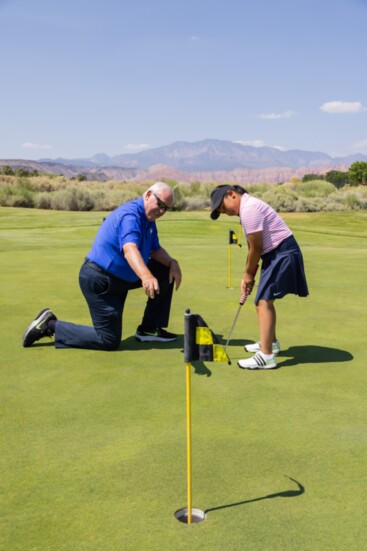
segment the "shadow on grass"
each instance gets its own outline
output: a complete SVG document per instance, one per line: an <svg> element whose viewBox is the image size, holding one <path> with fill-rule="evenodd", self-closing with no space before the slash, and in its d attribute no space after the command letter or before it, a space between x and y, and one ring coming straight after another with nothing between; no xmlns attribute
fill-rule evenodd
<svg viewBox="0 0 367 551"><path fill-rule="evenodd" d="M333 363L338 363L347 362L353 360L353 355L348 351L332 348L313 345L306 345L302 346L294 346L280 352L277 356L277 368L306 364ZM136 341L135 337L129 337L122 341L120 346L116 352L122 352L127 350L134 351L155 350L162 351L166 350L179 349L183 356L184 348L184 336L179 334L176 341L166 343L154 342L140 342ZM194 370L194 374L209 377L213 374L203 361L195 361L191 363ZM50 340L34 343L33 348L40 347L54 347L54 342ZM238 346L251 343L253 341L235 340L231 344ZM219 341L224 345L222 335L218 335ZM228 347L227 352L230 358L231 356L230 347ZM282 361L282 355L289 358Z"/></svg>
<svg viewBox="0 0 367 551"><path fill-rule="evenodd" d="M293 366L302 364L335 363L339 363L351 361L354 359L353 355L347 351L339 349L314 345L305 345L301 346L294 346L282 351L277 355L278 367L282 367ZM235 340L230 342L234 345L239 346L254 343L251 341ZM282 361L282 356L292 357ZM248 354L245 350L243 354Z"/></svg>
<svg viewBox="0 0 367 551"><path fill-rule="evenodd" d="M184 362L183 354L184 352L184 336L179 334L176 341L166 343L152 342L140 342L136 341L134 337L130 337L122 341L120 348L117 350L122 352L125 350L135 351L152 350L158 350L162 351L166 350L179 349L182 354L182 362ZM191 363L191 364L194 369L194 373L198 375L204 375L209 377L213 374L206 366L202 361L196 361Z"/></svg>
<svg viewBox="0 0 367 551"><path fill-rule="evenodd" d="M287 476L285 477L294 482L299 488L295 490L287 490L251 499L233 503L222 505L215 507L209 508L204 511L207 514L214 511L230 508L247 504L264 500L278 498L278 497L283 498L296 497L301 495L305 493L305 489L303 485L296 480Z"/></svg>
<svg viewBox="0 0 367 551"><path fill-rule="evenodd" d="M294 366L294 365L311 363L315 364L320 363L336 363L347 362L353 360L353 355L347 351L338 349L313 345L306 345L302 346L295 346L281 352L278 356L278 363L279 367ZM293 356L285 361L280 361L282 355L287 356Z"/></svg>
<svg viewBox="0 0 367 551"><path fill-rule="evenodd" d="M33 343L31 347L27 347L30 349L33 349L39 347L54 347L54 341L52 340L47 340L49 341L45 341L37 342Z"/></svg>
<svg viewBox="0 0 367 551"><path fill-rule="evenodd" d="M194 361L196 362L192 362L191 364L194 369L194 374L199 375L203 375L207 377L209 377L212 375L212 371L209 369L207 367L204 362L198 361Z"/></svg>
<svg viewBox="0 0 367 551"><path fill-rule="evenodd" d="M119 348L115 351L122 352L128 350L134 350L138 351L155 349L160 350L175 349L179 349L183 352L184 343L184 339L183 335L179 335L176 341L166 343L154 342L140 342L136 341L135 337L129 337L121 341ZM44 340L37 342L32 345L32 348L41 347L54 346L54 339L50 340Z"/></svg>
<svg viewBox="0 0 367 551"><path fill-rule="evenodd" d="M134 350L138 351L151 350L151 349L162 350L183 349L184 345L184 339L183 335L177 335L177 340L170 342L141 342L136 340L135 337L129 337L123 340L120 346L117 351L122 352L126 350L134 351Z"/></svg>
<svg viewBox="0 0 367 551"><path fill-rule="evenodd" d="M182 353L182 364L184 361L183 353L184 353L184 335L178 335L176 341L166 343L154 342L139 342L133 336L122 340L117 352L132 351L138 351L136 352L155 350L164 352L162 351L177 349ZM195 374L209 377L213 374L202 361L194 361L192 365ZM32 344L32 348L43 347L54 347L54 342L50 340L46 342L43 341ZM107 352L111 354L115 352Z"/></svg>

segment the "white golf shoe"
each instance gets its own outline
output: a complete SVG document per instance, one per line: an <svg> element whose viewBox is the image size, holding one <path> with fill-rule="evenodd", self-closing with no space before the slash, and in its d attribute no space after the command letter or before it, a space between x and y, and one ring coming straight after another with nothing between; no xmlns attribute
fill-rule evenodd
<svg viewBox="0 0 367 551"><path fill-rule="evenodd" d="M237 363L240 368L245 369L255 370L264 369L272 369L277 368L277 365L274 353L270 359L266 360L261 352L257 352L253 357L248 359L240 360Z"/></svg>

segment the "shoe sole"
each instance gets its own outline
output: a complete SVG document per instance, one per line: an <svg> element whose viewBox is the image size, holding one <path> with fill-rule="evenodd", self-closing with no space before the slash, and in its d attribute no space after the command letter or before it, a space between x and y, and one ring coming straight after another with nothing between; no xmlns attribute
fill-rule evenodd
<svg viewBox="0 0 367 551"><path fill-rule="evenodd" d="M237 362L238 367L242 369L255 370L268 370L277 369L279 366L277 364L269 366L263 366L249 367L241 366L239 362Z"/></svg>
<svg viewBox="0 0 367 551"><path fill-rule="evenodd" d="M43 309L39 314L29 326L26 330L23 336L22 343L23 343L23 347L27 347L32 346L30 345L34 343L29 344L29 345L25 343L27 337L32 330L39 324L43 322L46 314L47 314L52 311L49 309Z"/></svg>

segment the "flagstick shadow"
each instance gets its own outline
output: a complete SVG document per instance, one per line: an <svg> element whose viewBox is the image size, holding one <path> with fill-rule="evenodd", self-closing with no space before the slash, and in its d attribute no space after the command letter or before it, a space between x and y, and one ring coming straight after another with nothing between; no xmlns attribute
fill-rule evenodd
<svg viewBox="0 0 367 551"><path fill-rule="evenodd" d="M180 349L181 354L184 354L184 335L177 335L177 340L172 342L165 343L153 342L140 342L136 341L135 337L129 337L123 340L118 350L122 352L125 350L134 350L138 351L155 349L159 350ZM199 375L203 375L209 377L212 375L212 371L206 367L205 363L201 361L194 361L190 363L194 369L194 374Z"/></svg>
<svg viewBox="0 0 367 551"><path fill-rule="evenodd" d="M211 377L212 376L212 372L206 365L203 361L192 361L191 364L193 366L194 370L194 374L199 375L203 375L207 377ZM224 338L222 334L216 334L216 338L217 337L220 344L224 347L225 343L224 342Z"/></svg>
<svg viewBox="0 0 367 551"><path fill-rule="evenodd" d="M194 374L199 375L206 375L204 376L209 377L212 375L212 371L208 369L204 362L200 361L193 361L195 362L191 362L191 364L193 367L195 371L194 370Z"/></svg>
<svg viewBox="0 0 367 551"><path fill-rule="evenodd" d="M286 475L284 476L290 480L291 480L297 484L298 488L297 490L287 490L267 495L260 497L242 501L210 508L206 509L204 512L207 514L218 510L225 509L247 504L269 499L273 499L278 497L282 497L286 498L299 496L305 493L305 489L303 485L296 480Z"/></svg>

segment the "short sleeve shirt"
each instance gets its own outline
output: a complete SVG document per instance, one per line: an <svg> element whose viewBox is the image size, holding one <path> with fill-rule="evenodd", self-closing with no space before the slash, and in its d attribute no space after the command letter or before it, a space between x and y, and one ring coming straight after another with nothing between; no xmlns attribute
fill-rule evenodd
<svg viewBox="0 0 367 551"><path fill-rule="evenodd" d="M269 205L263 201L246 193L241 197L240 212L240 219L242 228L247 240L248 235L259 231L263 232L263 254L267 253L274 249L283 241L292 234L292 232L277 212Z"/></svg>
<svg viewBox="0 0 367 551"><path fill-rule="evenodd" d="M135 200L127 202L116 209L104 220L98 231L91 249L87 255L88 259L97 264L106 271L119 278L129 282L134 282L139 279L135 272L131 269L123 253L123 246L128 243L134 243L139 250L145 263L147 263L152 252L160 248L156 224L154 221L150 222L146 217L143 198L141 197Z"/></svg>

